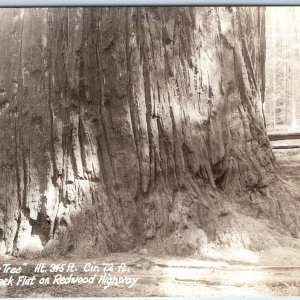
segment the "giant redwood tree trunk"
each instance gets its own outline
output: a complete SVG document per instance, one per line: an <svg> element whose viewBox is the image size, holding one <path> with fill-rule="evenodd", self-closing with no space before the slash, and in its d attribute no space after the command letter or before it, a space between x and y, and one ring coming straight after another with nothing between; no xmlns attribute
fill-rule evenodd
<svg viewBox="0 0 300 300"><path fill-rule="evenodd" d="M265 51L264 12L263 8L97 8L1 9L0 28L0 167L0 186L2 243L7 253L17 253L28 250L34 244L46 251L56 250L86 255L92 252L125 251L145 243L150 247L158 245L168 253L182 255L202 251L207 239L221 244L254 248L283 243L280 234L290 233L296 237L299 229L299 204L288 194L284 195L284 187L275 172L274 159L265 130L262 109Z"/></svg>

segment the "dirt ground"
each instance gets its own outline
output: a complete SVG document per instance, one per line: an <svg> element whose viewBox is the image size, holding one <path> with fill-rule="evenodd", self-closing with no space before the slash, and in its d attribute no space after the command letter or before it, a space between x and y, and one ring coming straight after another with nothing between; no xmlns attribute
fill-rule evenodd
<svg viewBox="0 0 300 300"><path fill-rule="evenodd" d="M228 249L220 250L209 249L205 255L188 258L168 257L158 257L151 255L145 250L138 250L127 253L116 253L100 258L93 258L81 260L71 257L58 260L50 259L35 259L34 261L8 258L2 260L0 264L9 263L15 266L22 265L25 261L27 264L19 275L33 276L34 267L39 263L45 263L48 269L52 263L76 263L77 271L71 274L83 276L88 275L82 270L87 263L95 265L102 265L102 263L111 263L115 266L125 262L129 269L126 275L138 278L137 283L131 288L124 286L112 286L106 289L102 285L96 284L39 285L25 286L0 286L0 297L97 297L104 296L108 297L115 296L273 296L300 296L300 241L295 239L296 248L273 248L266 251L254 252L242 249ZM293 185L298 185L300 181L300 150L275 150L279 165L283 168L283 177ZM121 276L113 270L110 275ZM43 274L36 275L39 281ZM55 276L55 273L47 274L51 277ZM0 273L0 279L5 277ZM88 273L89 277L95 273ZM66 272L60 273L69 276Z"/></svg>
<svg viewBox="0 0 300 300"><path fill-rule="evenodd" d="M117 265L125 261L129 269L126 276L138 277L137 283L130 289L125 286L114 286L104 289L100 284L86 285L50 285L44 286L38 285L19 287L12 286L0 288L2 297L72 297L127 296L264 296L268 295L285 296L300 296L300 249L288 248L276 248L262 252L253 252L239 249L235 249L213 252L207 257L178 258L170 257L156 257L142 253L112 254L101 259L92 259L76 260L72 259L57 261L41 259L34 261L27 261L28 265L24 267L21 275L32 276L35 265L40 262L44 262L48 268L53 263L63 263L74 262L78 270L73 275L87 276L83 269L84 265L88 263L99 265L110 262ZM8 260L13 265L23 265L24 260ZM117 271L110 274L118 276ZM45 276L41 273L38 278ZM70 274L62 273L67 276Z"/></svg>

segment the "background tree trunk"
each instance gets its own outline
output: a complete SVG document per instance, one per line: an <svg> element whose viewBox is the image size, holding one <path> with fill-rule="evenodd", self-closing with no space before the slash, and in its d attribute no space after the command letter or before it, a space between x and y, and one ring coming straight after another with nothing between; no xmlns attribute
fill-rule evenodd
<svg viewBox="0 0 300 300"><path fill-rule="evenodd" d="M266 74L267 88L266 93L268 96L266 102L266 117L268 130L274 132L300 131L300 98L298 94L298 83L300 78L299 57L299 32L300 20L299 15L300 7L271 7L267 9L266 18L268 24L266 37L267 49Z"/></svg>
<svg viewBox="0 0 300 300"><path fill-rule="evenodd" d="M0 42L2 46L0 54L0 141L0 187L3 239L7 253L28 251L32 245L45 251L72 251L76 254L87 255L93 252L125 251L141 244L165 249L169 254L186 255L205 249L206 239L224 244L258 249L283 242L279 233L298 235L299 225L299 204L288 194L284 194L283 186L274 171L274 159L265 130L262 111L262 96L264 92L265 29L263 8L191 8L115 8L1 9Z"/></svg>

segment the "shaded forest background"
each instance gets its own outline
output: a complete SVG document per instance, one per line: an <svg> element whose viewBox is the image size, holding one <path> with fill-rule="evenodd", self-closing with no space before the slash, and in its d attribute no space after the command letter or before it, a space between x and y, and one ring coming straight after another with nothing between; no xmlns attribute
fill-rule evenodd
<svg viewBox="0 0 300 300"><path fill-rule="evenodd" d="M266 11L266 44L267 48L266 63L266 87L265 112L267 127L270 132L275 132L300 131L300 98L297 87L300 79L299 57L300 45L300 7L269 7Z"/></svg>

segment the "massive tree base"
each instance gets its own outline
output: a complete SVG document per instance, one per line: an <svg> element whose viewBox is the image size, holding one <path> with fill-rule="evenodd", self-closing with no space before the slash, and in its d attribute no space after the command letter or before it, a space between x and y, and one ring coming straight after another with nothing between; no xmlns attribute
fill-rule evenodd
<svg viewBox="0 0 300 300"><path fill-rule="evenodd" d="M260 249L293 241L286 236L300 237L299 204L277 173L275 159L266 133L263 116L265 43L263 8L202 8L109 8L1 9L0 41L3 49L0 54L0 115L1 163L0 182L2 243L6 253L17 255L35 250L51 253L71 253L82 256L111 252L127 251L140 245L177 255L188 255L206 250L208 243L253 249Z"/></svg>

